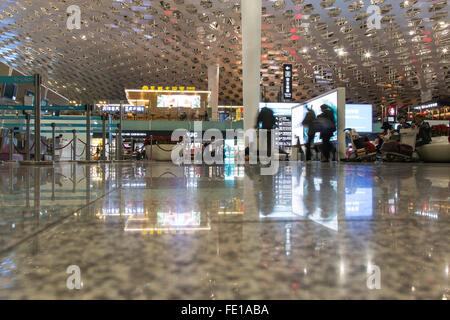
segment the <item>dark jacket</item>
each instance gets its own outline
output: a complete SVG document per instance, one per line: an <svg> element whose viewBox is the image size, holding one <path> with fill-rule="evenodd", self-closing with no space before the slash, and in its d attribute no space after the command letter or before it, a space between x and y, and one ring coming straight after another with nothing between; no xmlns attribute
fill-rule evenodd
<svg viewBox="0 0 450 320"><path fill-rule="evenodd" d="M326 135L332 136L333 134L336 130L336 124L335 120L334 113L332 110L328 109L329 110L326 110L317 117L318 121L319 119L321 136L322 138L325 134Z"/></svg>
<svg viewBox="0 0 450 320"><path fill-rule="evenodd" d="M431 142L432 141L431 134L431 128L429 124L427 122L423 121L419 126L418 124L419 132L417 136L417 142L421 142L423 144L427 144Z"/></svg>
<svg viewBox="0 0 450 320"><path fill-rule="evenodd" d="M262 123L262 129L265 129L269 130L273 129L276 123L276 119L272 110L266 107L262 108L258 116L257 123L257 127L259 127L259 123Z"/></svg>
<svg viewBox="0 0 450 320"><path fill-rule="evenodd" d="M309 110L304 119L302 123L302 125L308 129L308 136L310 137L314 137L315 133L317 132L316 125L317 120L316 117L315 113L313 110Z"/></svg>

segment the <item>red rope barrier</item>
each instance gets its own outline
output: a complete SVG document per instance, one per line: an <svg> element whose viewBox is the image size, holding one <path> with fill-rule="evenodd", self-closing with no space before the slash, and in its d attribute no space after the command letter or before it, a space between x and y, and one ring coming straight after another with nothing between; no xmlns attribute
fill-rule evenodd
<svg viewBox="0 0 450 320"><path fill-rule="evenodd" d="M86 143L82 141L82 140L78 138L78 139L82 144L86 145Z"/></svg>
<svg viewBox="0 0 450 320"><path fill-rule="evenodd" d="M72 140L68 142L65 146L57 148L54 149L56 150L60 150L64 149L70 145L73 141L73 138Z"/></svg>
<svg viewBox="0 0 450 320"><path fill-rule="evenodd" d="M16 145L14 145L15 150L20 154L25 155L26 155L26 151L22 151L18 149ZM35 144L34 142L30 148L30 152L32 150Z"/></svg>
<svg viewBox="0 0 450 320"><path fill-rule="evenodd" d="M47 148L51 149L52 147L51 146L46 144L42 139L41 142L41 143L45 145Z"/></svg>

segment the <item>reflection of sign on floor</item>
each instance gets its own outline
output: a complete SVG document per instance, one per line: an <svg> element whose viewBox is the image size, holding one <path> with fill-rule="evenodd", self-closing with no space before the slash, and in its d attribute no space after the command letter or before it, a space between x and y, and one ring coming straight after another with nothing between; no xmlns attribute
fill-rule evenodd
<svg viewBox="0 0 450 320"><path fill-rule="evenodd" d="M140 232L144 234L181 233L197 231L207 231L211 230L210 221L206 218L206 222L202 224L201 217L201 213L196 211L184 212L179 213L171 212L158 212L156 216L138 216L132 216L127 220L124 230L128 232Z"/></svg>

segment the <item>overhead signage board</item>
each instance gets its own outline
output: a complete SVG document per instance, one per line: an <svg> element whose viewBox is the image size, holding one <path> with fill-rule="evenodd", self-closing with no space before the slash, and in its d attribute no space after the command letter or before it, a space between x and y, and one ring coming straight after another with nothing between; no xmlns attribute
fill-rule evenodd
<svg viewBox="0 0 450 320"><path fill-rule="evenodd" d="M143 85L142 90L149 91L169 91L176 92L181 91L179 92L190 91L194 91L197 89L194 87L187 87L181 86L171 87L165 86L167 87L159 86L144 86Z"/></svg>
<svg viewBox="0 0 450 320"><path fill-rule="evenodd" d="M29 84L33 84L34 82L34 77L32 76L0 76L0 83L11 84L24 84L28 83Z"/></svg>
<svg viewBox="0 0 450 320"><path fill-rule="evenodd" d="M284 99L287 100L291 100L292 98L292 64L287 64L283 65L283 87Z"/></svg>

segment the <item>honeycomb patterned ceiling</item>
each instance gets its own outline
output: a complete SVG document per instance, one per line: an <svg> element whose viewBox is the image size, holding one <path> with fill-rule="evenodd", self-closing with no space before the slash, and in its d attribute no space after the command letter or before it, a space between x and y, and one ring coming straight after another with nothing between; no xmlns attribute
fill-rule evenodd
<svg viewBox="0 0 450 320"><path fill-rule="evenodd" d="M178 86L194 86L202 90L207 89L207 65L214 63L220 63L220 90L219 99L222 104L242 104L241 16L239 0L0 0L0 60L26 74L41 73L47 86L71 99L84 102L108 99L125 99L124 88L139 88L143 85ZM450 92L448 3L444 0L263 0L262 22L261 84L266 87L266 98L275 102L282 79L282 64L290 63L294 64L294 101L303 101L335 87L347 87L347 101L352 102L383 104L416 104L426 100L447 99ZM69 30L66 25L68 17L66 10L73 3L81 8L81 29ZM368 30L367 22L370 15L366 10L372 4L381 8L381 29Z"/></svg>

